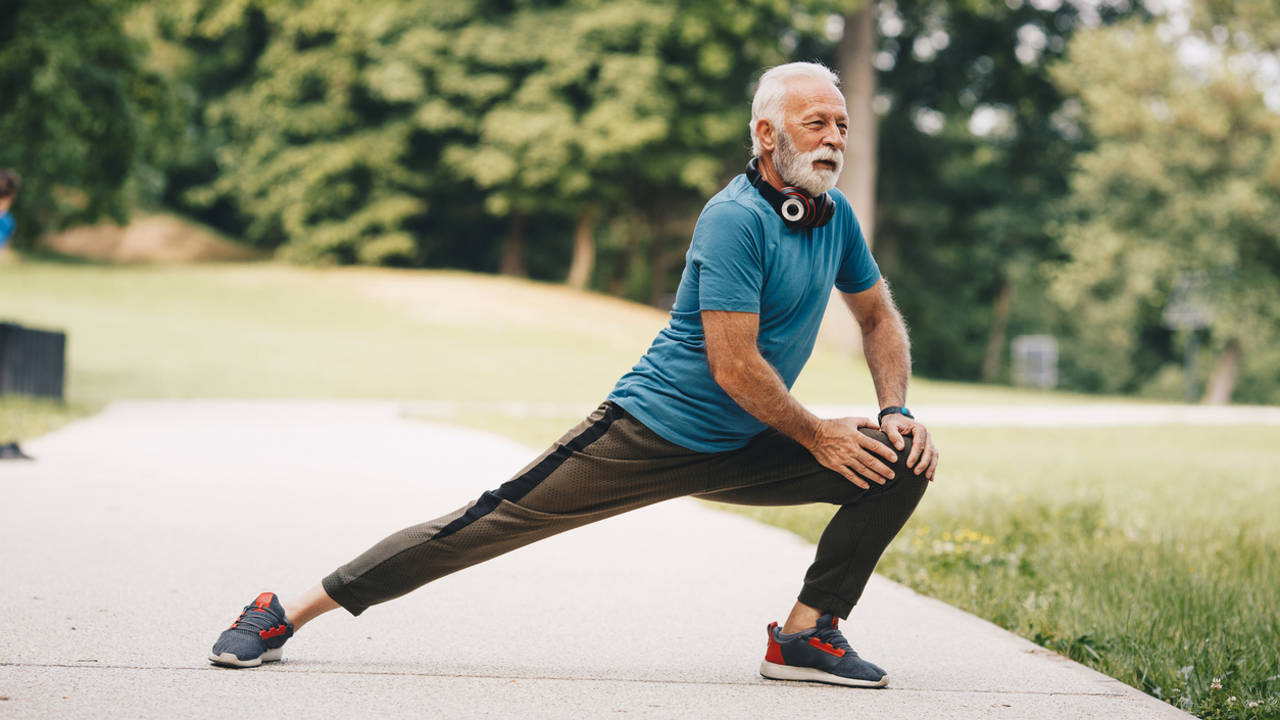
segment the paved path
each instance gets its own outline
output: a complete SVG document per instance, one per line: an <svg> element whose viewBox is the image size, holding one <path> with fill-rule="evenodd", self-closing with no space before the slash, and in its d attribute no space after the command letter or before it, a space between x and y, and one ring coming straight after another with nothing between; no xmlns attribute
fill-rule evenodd
<svg viewBox="0 0 1280 720"><path fill-rule="evenodd" d="M391 530L459 506L523 465L532 452L493 435L402 419L393 403L227 402L125 403L25 445L37 461L0 463L0 601L7 617L0 638L0 718L502 717L537 718L651 717L742 718L1189 718L1158 701L941 603L877 577L846 627L855 648L891 670L891 688L862 690L763 680L755 671L765 647L764 625L787 610L813 548L790 534L685 500L669 502L558 536L450 577L353 619L340 612L321 618L288 643L284 664L238 671L209 668L204 658L212 639L260 589L295 593Z"/></svg>

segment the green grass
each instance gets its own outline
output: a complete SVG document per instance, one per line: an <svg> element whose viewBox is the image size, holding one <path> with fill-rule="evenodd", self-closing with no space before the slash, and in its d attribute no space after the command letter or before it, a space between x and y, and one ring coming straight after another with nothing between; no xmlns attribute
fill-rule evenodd
<svg viewBox="0 0 1280 720"><path fill-rule="evenodd" d="M68 397L91 405L124 398L189 397L360 397L481 403L510 400L594 405L635 361L665 322L664 312L558 286L459 273L345 269L302 269L271 264L156 267L29 262L0 266L0 315L26 325L67 330L69 337ZM821 345L795 391L808 402L859 403L875 409L866 368ZM912 389L913 402L1076 403L1097 398L921 380Z"/></svg>
<svg viewBox="0 0 1280 720"><path fill-rule="evenodd" d="M949 601L1205 717L1280 718L1279 608L1280 454L1269 428L936 429L945 462L919 512L889 551L880 570L930 595ZM664 313L563 287L447 272L293 268L271 264L182 267L113 267L36 261L0 266L0 318L69 332L68 405L13 399L0 400L0 440L28 439L115 399L185 397L314 397L383 398L425 403L417 412L427 418L489 429L540 449L581 419L636 360L665 321ZM875 407L870 381L862 365L820 346L795 389L805 402ZM1075 404L1104 398L918 380L912 387L911 403ZM814 539L832 510L816 507L748 510L749 514ZM512 400L552 404L532 418L505 414L496 404Z"/></svg>
<svg viewBox="0 0 1280 720"><path fill-rule="evenodd" d="M73 420L91 413L96 409L86 405L64 403L46 399L17 396L0 396L0 443L21 442L47 433Z"/></svg>

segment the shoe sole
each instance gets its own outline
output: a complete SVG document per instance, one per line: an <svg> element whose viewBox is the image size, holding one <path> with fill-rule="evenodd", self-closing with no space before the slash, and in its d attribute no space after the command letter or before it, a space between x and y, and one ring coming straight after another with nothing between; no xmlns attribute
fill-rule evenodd
<svg viewBox="0 0 1280 720"><path fill-rule="evenodd" d="M257 667L264 663L282 661L283 651L282 647L268 650L260 656L247 660L242 660L232 653L228 652L217 654L210 653L209 658L210 662L218 666L236 668L248 668Z"/></svg>
<svg viewBox="0 0 1280 720"><path fill-rule="evenodd" d="M887 686L889 682L888 674L875 681L849 678L825 672L814 668L789 666L777 664L767 661L762 661L759 671L762 676L769 679L816 682L854 687L879 688Z"/></svg>

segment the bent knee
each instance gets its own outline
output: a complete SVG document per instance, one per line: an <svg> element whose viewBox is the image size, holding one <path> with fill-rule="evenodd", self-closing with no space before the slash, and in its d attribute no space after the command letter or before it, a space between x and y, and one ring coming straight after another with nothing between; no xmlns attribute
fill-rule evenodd
<svg viewBox="0 0 1280 720"><path fill-rule="evenodd" d="M924 479L924 475L913 470L907 464L907 460L910 455L913 444L913 438L907 434L902 436L903 446L900 450L892 443L886 433L874 428L859 428L860 432L869 437L878 441L893 451L897 458L893 463L887 461L894 473L895 479L905 478Z"/></svg>

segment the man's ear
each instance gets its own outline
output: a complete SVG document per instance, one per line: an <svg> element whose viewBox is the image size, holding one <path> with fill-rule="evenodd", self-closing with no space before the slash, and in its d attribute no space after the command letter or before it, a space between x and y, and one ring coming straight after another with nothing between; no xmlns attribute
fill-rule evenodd
<svg viewBox="0 0 1280 720"><path fill-rule="evenodd" d="M756 121L755 130L760 143L761 148L771 153L776 149L777 141L774 128L768 120L763 118Z"/></svg>

